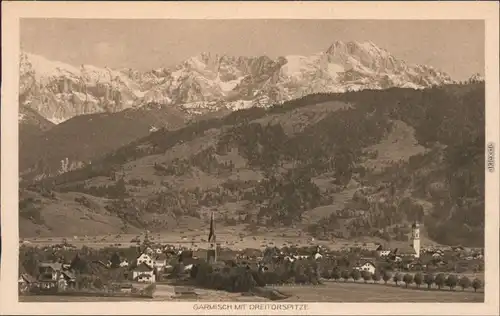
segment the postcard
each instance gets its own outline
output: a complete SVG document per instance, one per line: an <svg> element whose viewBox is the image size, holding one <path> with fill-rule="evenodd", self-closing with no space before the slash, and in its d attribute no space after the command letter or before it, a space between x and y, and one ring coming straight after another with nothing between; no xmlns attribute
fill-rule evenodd
<svg viewBox="0 0 500 316"><path fill-rule="evenodd" d="M497 161L499 138L499 4L492 2L280 2L2 2L2 66L1 247L0 310L7 314L142 314L146 315L215 314L301 314L496 315L499 307L499 177Z"/></svg>

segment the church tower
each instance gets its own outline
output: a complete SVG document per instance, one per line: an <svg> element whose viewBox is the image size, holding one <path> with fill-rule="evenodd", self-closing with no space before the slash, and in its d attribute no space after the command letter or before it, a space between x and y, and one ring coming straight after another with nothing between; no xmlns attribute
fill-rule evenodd
<svg viewBox="0 0 500 316"><path fill-rule="evenodd" d="M415 252L415 257L418 258L420 257L420 249L421 245L420 244L420 227L418 222L416 221L415 221L412 226L412 245Z"/></svg>

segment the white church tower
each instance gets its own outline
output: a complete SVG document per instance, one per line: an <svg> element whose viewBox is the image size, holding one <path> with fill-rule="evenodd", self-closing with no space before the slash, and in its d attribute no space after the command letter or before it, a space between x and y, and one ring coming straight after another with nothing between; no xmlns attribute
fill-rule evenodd
<svg viewBox="0 0 500 316"><path fill-rule="evenodd" d="M415 221L412 226L412 245L415 252L415 258L419 258L420 256L420 247L421 249L420 240L420 227L418 222L416 221Z"/></svg>

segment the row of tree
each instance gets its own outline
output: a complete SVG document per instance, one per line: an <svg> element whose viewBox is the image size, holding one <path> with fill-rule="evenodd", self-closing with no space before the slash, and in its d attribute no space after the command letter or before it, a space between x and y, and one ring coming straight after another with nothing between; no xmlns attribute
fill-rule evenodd
<svg viewBox="0 0 500 316"><path fill-rule="evenodd" d="M322 276L327 279L333 279L337 281L342 279L346 282L351 279L355 282L361 279L366 283L370 281L376 282L378 283L382 279L386 285L391 280L397 285L401 282L405 283L406 288L413 283L418 287L426 283L428 290L434 285L440 289L446 286L452 290L459 285L464 290L471 287L476 291L482 287L482 282L478 277L471 281L467 276L458 277L458 276L451 274L446 276L443 272L436 275L419 273L413 274L408 273L404 274L396 273L394 275L388 271L378 272L372 273L368 271L362 271L354 269L350 271L346 270L333 269L332 271L326 270L322 273Z"/></svg>

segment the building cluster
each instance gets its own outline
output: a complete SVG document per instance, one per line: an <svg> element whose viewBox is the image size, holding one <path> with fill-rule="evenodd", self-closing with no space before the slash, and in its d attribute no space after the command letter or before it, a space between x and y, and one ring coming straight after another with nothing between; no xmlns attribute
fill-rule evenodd
<svg viewBox="0 0 500 316"><path fill-rule="evenodd" d="M21 274L18 281L19 285L19 291L23 293L34 287L41 289L39 290L51 291L64 290L69 287L74 288L76 284L76 277L67 264L51 262L43 262L38 264L38 278L34 278L30 275L25 273Z"/></svg>
<svg viewBox="0 0 500 316"><path fill-rule="evenodd" d="M149 247L144 250L137 258L132 273L134 281L152 283L156 282L157 278L165 273L170 272L174 269L174 265L171 264L172 258L176 258L177 263L182 263L182 265L177 265L177 268L182 267L182 271L176 271L182 273L190 271L193 266L193 261L207 256L207 251L203 251L199 250L195 252L181 249L176 249L168 246L162 250L161 248L153 249ZM120 267L126 267L130 264L125 260L120 263Z"/></svg>
<svg viewBox="0 0 500 316"><path fill-rule="evenodd" d="M131 274L131 279L136 282L147 283L154 283L167 274L175 272L181 274L189 272L197 262L204 261L213 263L219 259L219 263L252 266L260 271L266 271L273 265L286 262L291 263L303 260L311 260L321 262L327 262L349 254L354 248L346 248L338 252L332 252L320 246L311 251L311 248L268 248L264 251L256 249L235 250L225 249L217 256L214 250L198 249L191 249L186 247L148 243L144 242L137 258L120 258L119 263L114 262L115 267L119 267L126 271L127 279ZM429 257L439 264L448 252L453 252L458 257L464 260L483 259L483 249L466 249L462 247L452 247L448 249L433 247L422 248L420 241L420 228L418 223L413 223L412 228L411 240L409 244L396 247L390 247L375 244L361 248L365 251L363 256L357 256L354 263L349 263L353 269L374 273L377 269L377 262L391 262L397 265L404 262L407 269L415 269L422 270L427 267L422 263L421 256ZM69 264L59 263L40 263L38 267L38 280L26 274L21 274L19 280L21 292L36 283L37 287L47 290L72 288L76 283L76 278ZM104 268L109 269L112 265L111 261L104 262L96 261ZM59 245L55 245L61 249Z"/></svg>

